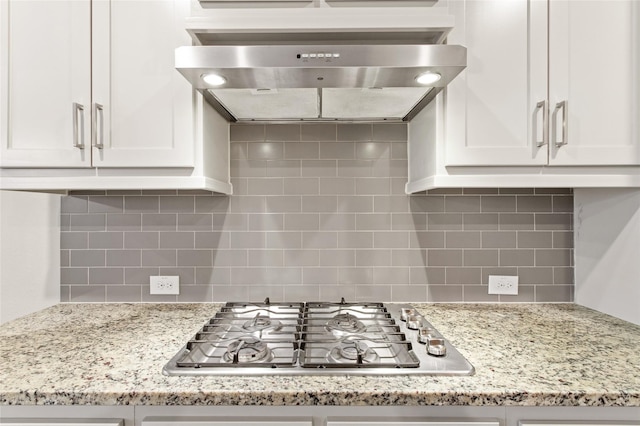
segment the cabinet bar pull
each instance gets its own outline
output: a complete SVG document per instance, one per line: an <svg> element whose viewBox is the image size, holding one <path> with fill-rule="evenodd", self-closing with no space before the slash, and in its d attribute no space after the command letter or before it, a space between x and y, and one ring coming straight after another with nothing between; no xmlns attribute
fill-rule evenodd
<svg viewBox="0 0 640 426"><path fill-rule="evenodd" d="M94 127L94 137L93 146L99 149L104 149L104 106L98 103L94 103Z"/></svg>
<svg viewBox="0 0 640 426"><path fill-rule="evenodd" d="M84 121L84 105L74 102L73 105L73 146L79 149L85 149Z"/></svg>
<svg viewBox="0 0 640 426"><path fill-rule="evenodd" d="M553 127L552 131L553 135L553 142L556 147L560 147L568 143L567 134L567 101L566 100L557 103L554 110L553 115ZM562 129L561 133L562 135L561 140L556 140L557 132L557 125L558 123L557 116L560 110L562 110Z"/></svg>
<svg viewBox="0 0 640 426"><path fill-rule="evenodd" d="M537 147L542 147L548 143L548 122L547 105L546 100L537 102L534 112L534 121L535 119L534 136ZM541 110L542 114L542 128L539 132L538 124L539 120L538 116Z"/></svg>

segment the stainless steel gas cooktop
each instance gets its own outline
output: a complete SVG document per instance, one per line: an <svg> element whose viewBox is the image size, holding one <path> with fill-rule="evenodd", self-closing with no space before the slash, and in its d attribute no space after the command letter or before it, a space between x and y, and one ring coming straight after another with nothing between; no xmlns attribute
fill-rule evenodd
<svg viewBox="0 0 640 426"><path fill-rule="evenodd" d="M271 303L268 299L261 303L231 302L222 307L168 363L162 371L167 375L336 375L340 374L361 375L473 375L474 367L412 306L403 304L365 303L329 302Z"/></svg>

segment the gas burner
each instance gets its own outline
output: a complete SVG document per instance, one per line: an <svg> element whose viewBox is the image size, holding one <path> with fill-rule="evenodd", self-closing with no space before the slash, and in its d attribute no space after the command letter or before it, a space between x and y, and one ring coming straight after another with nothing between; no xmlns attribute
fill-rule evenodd
<svg viewBox="0 0 640 426"><path fill-rule="evenodd" d="M360 333L365 331L366 327L357 317L349 313L345 313L343 314L339 314L327 321L326 328L327 330L332 332L337 335L351 334L356 333Z"/></svg>
<svg viewBox="0 0 640 426"><path fill-rule="evenodd" d="M249 332L279 331L282 327L282 323L278 320L272 319L270 317L258 314L253 319L246 321L241 328Z"/></svg>
<svg viewBox="0 0 640 426"><path fill-rule="evenodd" d="M327 357L328 361L338 363L346 363L369 364L377 362L379 358L378 354L365 343L359 340L353 339L346 339L333 348L329 353Z"/></svg>
<svg viewBox="0 0 640 426"><path fill-rule="evenodd" d="M236 364L256 363L268 361L272 358L272 354L265 342L255 338L246 336L234 341L229 344L226 352L223 356L224 361Z"/></svg>

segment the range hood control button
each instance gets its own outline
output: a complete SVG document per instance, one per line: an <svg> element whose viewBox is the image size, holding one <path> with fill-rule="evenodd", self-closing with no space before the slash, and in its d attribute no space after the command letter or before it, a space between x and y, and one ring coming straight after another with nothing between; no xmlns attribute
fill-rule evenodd
<svg viewBox="0 0 640 426"><path fill-rule="evenodd" d="M341 54L339 53L298 53L295 58L302 59L306 59L329 58L327 59L336 58L340 58Z"/></svg>

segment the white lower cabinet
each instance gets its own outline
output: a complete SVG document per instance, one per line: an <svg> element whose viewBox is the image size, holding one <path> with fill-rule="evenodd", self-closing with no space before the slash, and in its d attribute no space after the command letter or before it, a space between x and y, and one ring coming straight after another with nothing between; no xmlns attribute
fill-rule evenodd
<svg viewBox="0 0 640 426"><path fill-rule="evenodd" d="M134 426L134 406L26 406L22 406L0 406L0 426L7 426L120 426Z"/></svg>
<svg viewBox="0 0 640 426"><path fill-rule="evenodd" d="M640 407L509 407L506 411L506 418L505 426L640 426Z"/></svg>
<svg viewBox="0 0 640 426"><path fill-rule="evenodd" d="M524 407L410 406L399 405L395 406L135 406L0 406L0 426L42 426L46 425L65 426L640 426L640 407Z"/></svg>
<svg viewBox="0 0 640 426"><path fill-rule="evenodd" d="M343 425L404 426L503 426L504 407L434 407L400 406L318 406L178 406L166 407L152 406L136 407L136 426L252 426L273 425L294 426L339 426Z"/></svg>

